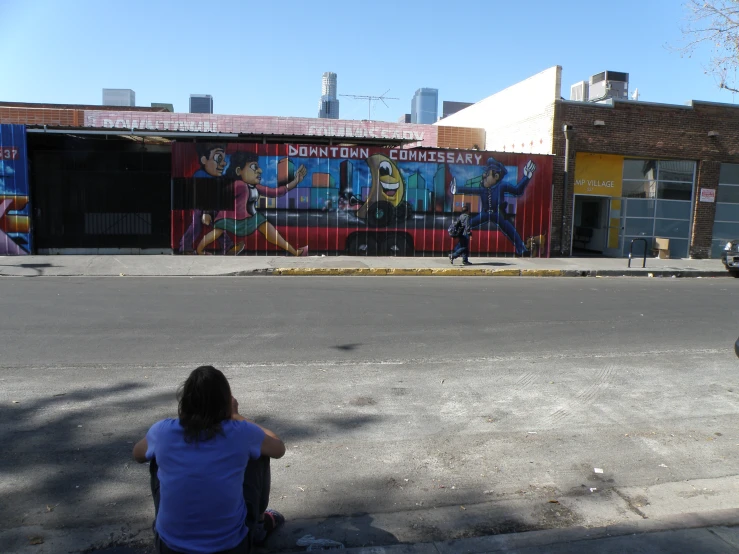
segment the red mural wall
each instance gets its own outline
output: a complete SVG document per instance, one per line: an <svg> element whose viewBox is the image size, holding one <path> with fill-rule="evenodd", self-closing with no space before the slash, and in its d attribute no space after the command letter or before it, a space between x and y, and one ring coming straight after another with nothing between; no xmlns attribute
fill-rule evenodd
<svg viewBox="0 0 739 554"><path fill-rule="evenodd" d="M173 147L173 188L172 247L177 253L214 254L271 254L306 255L310 253L365 255L447 255L455 241L446 230L465 205L469 208L473 233L470 245L470 253L548 257L549 253L552 163L551 156L436 149L395 149L281 144L265 145L234 143L176 143Z"/></svg>

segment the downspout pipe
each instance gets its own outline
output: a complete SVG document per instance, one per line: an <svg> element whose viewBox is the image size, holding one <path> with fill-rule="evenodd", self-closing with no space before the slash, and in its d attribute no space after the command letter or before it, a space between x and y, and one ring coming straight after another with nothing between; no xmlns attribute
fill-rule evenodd
<svg viewBox="0 0 739 554"><path fill-rule="evenodd" d="M570 125L566 124L563 127L565 139L565 154L563 178L563 197L562 216L560 236L560 255L563 255L565 251L565 228L567 209L567 203L569 183L569 171L570 149L570 142L574 137L574 127Z"/></svg>

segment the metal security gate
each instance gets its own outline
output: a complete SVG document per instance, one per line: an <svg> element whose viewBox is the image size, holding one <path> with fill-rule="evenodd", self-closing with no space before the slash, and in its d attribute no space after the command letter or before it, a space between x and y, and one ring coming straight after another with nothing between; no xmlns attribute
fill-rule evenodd
<svg viewBox="0 0 739 554"><path fill-rule="evenodd" d="M61 249L76 250L105 249L168 249L170 241L170 171L171 157L168 146L146 146L129 141L115 140L84 139L62 135L55 137L29 137L30 149L30 170L34 201L34 232L36 249L40 251Z"/></svg>

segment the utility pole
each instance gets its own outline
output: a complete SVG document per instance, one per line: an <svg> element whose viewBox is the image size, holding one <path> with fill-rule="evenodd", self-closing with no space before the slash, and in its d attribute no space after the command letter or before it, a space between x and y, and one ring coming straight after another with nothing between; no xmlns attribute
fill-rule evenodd
<svg viewBox="0 0 739 554"><path fill-rule="evenodd" d="M386 92L379 96L367 95L342 94L338 96L350 97L355 99L366 100L368 101L368 120L372 121L371 120L371 116L372 100L378 100L382 101L385 106L389 107L385 101L386 100L399 100L399 98L384 96L389 92L389 88Z"/></svg>

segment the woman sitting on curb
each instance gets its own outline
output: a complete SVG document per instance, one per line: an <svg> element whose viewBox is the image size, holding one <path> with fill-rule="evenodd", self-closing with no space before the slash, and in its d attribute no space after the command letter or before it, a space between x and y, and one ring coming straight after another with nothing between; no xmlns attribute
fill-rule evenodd
<svg viewBox="0 0 739 554"><path fill-rule="evenodd" d="M269 534L284 523L284 517L276 511L267 509L270 487L269 458L281 458L285 453L285 446L282 440L269 430L247 420L238 413L238 404L223 373L211 366L202 366L193 370L178 393L179 419L165 419L155 423L133 449L133 457L139 463L150 462L151 487L155 510L154 534L157 552L161 554L244 554L250 552L251 545L263 543Z"/></svg>

